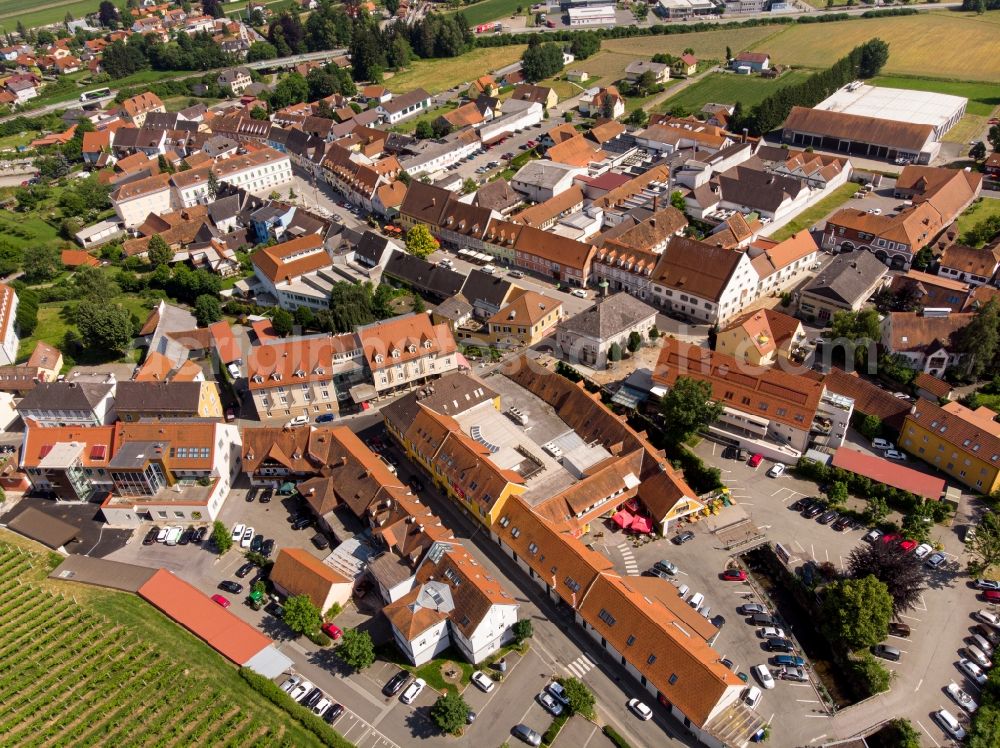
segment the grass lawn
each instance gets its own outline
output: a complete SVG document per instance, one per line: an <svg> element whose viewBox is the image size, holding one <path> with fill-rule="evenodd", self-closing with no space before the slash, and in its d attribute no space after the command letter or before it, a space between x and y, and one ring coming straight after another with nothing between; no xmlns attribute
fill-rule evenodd
<svg viewBox="0 0 1000 748"><path fill-rule="evenodd" d="M419 122L424 121L431 123L442 115L457 108L459 104L459 100L455 100L446 103L445 105L427 111L415 117L393 126L393 130L403 133L414 133Z"/></svg>
<svg viewBox="0 0 1000 748"><path fill-rule="evenodd" d="M957 220L957 227L960 235L972 228L976 224L993 216L1000 216L1000 199L992 198L983 198L979 201L972 204Z"/></svg>
<svg viewBox="0 0 1000 748"><path fill-rule="evenodd" d="M62 22L69 11L75 19L81 19L87 14L97 11L101 0L49 0L41 2L34 2L30 0L4 0L0 7L0 25L12 30L16 25L17 21L21 21L26 27L37 27Z"/></svg>
<svg viewBox="0 0 1000 748"><path fill-rule="evenodd" d="M31 657L7 658L6 675L32 684L31 691L11 691L5 701L5 733L13 744L131 745L136 744L183 745L203 744L320 746L320 740L283 710L255 693L225 659L135 595L46 579L45 575L60 559L35 545L0 530L0 555L5 559L1 579L9 597L26 596L31 602L4 616L2 626L8 643L26 634L33 639ZM32 637L30 631L55 621L60 624L44 637ZM13 546L30 551L28 556L20 555ZM76 698L81 693L88 693L88 699Z"/></svg>
<svg viewBox="0 0 1000 748"><path fill-rule="evenodd" d="M996 52L996 41L1000 32L997 26L1000 10L982 16L946 11L926 13L910 16L857 20L817 24L790 25L763 41L752 44L753 49L768 52L778 64L801 65L808 67L825 68L860 44L875 37L880 37L890 44L890 58L883 71L888 75L907 75L948 79L995 82L1000 76L1000 56Z"/></svg>
<svg viewBox="0 0 1000 748"><path fill-rule="evenodd" d="M463 14L468 24L472 27L495 20L505 21L509 20L519 6L524 10L530 9L531 3L524 0L484 0L480 2L459 8L458 12Z"/></svg>
<svg viewBox="0 0 1000 748"><path fill-rule="evenodd" d="M56 244L61 242L56 229L36 215L27 215L8 212L0 212L0 242L4 242L13 246L23 248L29 245L46 244Z"/></svg>
<svg viewBox="0 0 1000 748"><path fill-rule="evenodd" d="M729 73L711 73L664 102L657 108L661 111L666 111L681 107L688 112L697 112L707 103L734 103L739 100L746 109L758 103L771 94L789 85L796 84L807 78L813 71L798 69L789 72L774 80L767 79L756 76L739 76Z"/></svg>
<svg viewBox="0 0 1000 748"><path fill-rule="evenodd" d="M1000 414L1000 395L995 395L986 394L980 391L975 393L976 401L979 406L984 406Z"/></svg>
<svg viewBox="0 0 1000 748"><path fill-rule="evenodd" d="M207 106L211 106L222 100L220 99L199 97L181 96L164 99L164 106L168 112L176 112L186 108L194 104L201 103Z"/></svg>
<svg viewBox="0 0 1000 748"><path fill-rule="evenodd" d="M33 130L25 133L19 133L7 136L0 137L0 150L13 149L22 146L27 145L39 134Z"/></svg>
<svg viewBox="0 0 1000 748"><path fill-rule="evenodd" d="M462 83L472 81L478 76L518 61L526 48L525 44L505 47L474 49L456 58L448 58L414 61L409 69L385 79L383 84L394 93L405 92L418 87L422 87L432 94L436 94Z"/></svg>
<svg viewBox="0 0 1000 748"><path fill-rule="evenodd" d="M849 182L841 186L831 194L802 213L768 237L774 240L781 241L791 236L799 231L810 227L848 200L857 190L857 185Z"/></svg>
<svg viewBox="0 0 1000 748"><path fill-rule="evenodd" d="M964 97L968 99L967 114L990 116L1000 104L1000 87L995 83L948 81L923 78L896 76L878 76L869 82L875 85L908 90L918 90Z"/></svg>
<svg viewBox="0 0 1000 748"><path fill-rule="evenodd" d="M704 59L724 60L726 45L731 47L734 53L743 51L781 32L786 26L761 26L750 28L742 28L737 31L728 30L682 33L664 36L654 36L607 40L602 42L602 52L606 51L630 56L631 61L641 58L649 58L658 53L668 53L676 56L681 54L685 48L692 48L696 57ZM574 68L581 67L586 61L572 63ZM785 60L777 58L777 62L784 64Z"/></svg>

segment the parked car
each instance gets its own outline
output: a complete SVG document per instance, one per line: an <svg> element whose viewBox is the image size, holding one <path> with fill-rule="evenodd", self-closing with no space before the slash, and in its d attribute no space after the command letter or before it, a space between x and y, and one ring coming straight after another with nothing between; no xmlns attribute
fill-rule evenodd
<svg viewBox="0 0 1000 748"><path fill-rule="evenodd" d="M978 706L971 696L967 693L954 682L952 682L946 687L946 691L953 700L966 711L971 714L975 712Z"/></svg>
<svg viewBox="0 0 1000 748"><path fill-rule="evenodd" d="M813 519L827 511L827 505L818 502L802 513L802 516L807 519Z"/></svg>
<svg viewBox="0 0 1000 748"><path fill-rule="evenodd" d="M208 533L208 527L202 526L196 530L196 534L191 541L199 544L202 543Z"/></svg>
<svg viewBox="0 0 1000 748"><path fill-rule="evenodd" d="M654 566L648 572L649 576L654 576L666 580L672 579L672 575L665 571Z"/></svg>
<svg viewBox="0 0 1000 748"><path fill-rule="evenodd" d="M403 703L411 705L423 690L426 685L426 681L421 678L417 678L407 686L400 698Z"/></svg>
<svg viewBox="0 0 1000 748"><path fill-rule="evenodd" d="M646 721L652 718L653 714L652 710L643 702L636 698L633 698L628 701L628 706L641 720Z"/></svg>
<svg viewBox="0 0 1000 748"><path fill-rule="evenodd" d="M678 570L677 566L668 560L662 559L654 563L654 568L662 571L672 576L676 574Z"/></svg>
<svg viewBox="0 0 1000 748"><path fill-rule="evenodd" d="M947 560L946 555L940 552L936 552L929 557L925 562L926 566L932 569L939 569Z"/></svg>
<svg viewBox="0 0 1000 748"><path fill-rule="evenodd" d="M774 627L763 627L756 632L758 637L762 639L777 638L785 638L785 633L782 628Z"/></svg>
<svg viewBox="0 0 1000 748"><path fill-rule="evenodd" d="M885 439L881 438L876 438L872 440L871 445L873 449L885 451L886 450L891 450L895 449L895 445L891 442Z"/></svg>
<svg viewBox="0 0 1000 748"><path fill-rule="evenodd" d="M214 594L210 597L212 601L224 608L228 608L231 604L229 600L223 596L218 594Z"/></svg>
<svg viewBox="0 0 1000 748"><path fill-rule="evenodd" d="M907 459L905 454L897 450L887 450L884 455L886 459L898 461L906 461Z"/></svg>
<svg viewBox="0 0 1000 748"><path fill-rule="evenodd" d="M259 501L262 505L270 502L273 495L273 488L265 487L260 493L259 497Z"/></svg>
<svg viewBox="0 0 1000 748"><path fill-rule="evenodd" d="M694 539L695 535L692 531L685 531L673 537L672 542L676 545L682 545L690 540Z"/></svg>
<svg viewBox="0 0 1000 748"><path fill-rule="evenodd" d="M333 421L335 417L333 413L327 413L316 416L315 423L328 423Z"/></svg>
<svg viewBox="0 0 1000 748"><path fill-rule="evenodd" d="M275 545L275 541L272 539L266 539L263 543L261 550L261 554L268 559L273 553Z"/></svg>
<svg viewBox="0 0 1000 748"><path fill-rule="evenodd" d="M471 681L481 690L486 693L491 692L495 686L495 682L484 671L476 670L471 677Z"/></svg>
<svg viewBox="0 0 1000 748"><path fill-rule="evenodd" d="M542 736L538 732L523 724L517 724L511 729L511 734L528 744L536 747L541 745Z"/></svg>
<svg viewBox="0 0 1000 748"><path fill-rule="evenodd" d="M872 653L881 658L893 661L900 661L902 652L898 648L883 644L879 644L872 647Z"/></svg>
<svg viewBox="0 0 1000 748"><path fill-rule="evenodd" d="M774 465L768 470L767 475L772 478L777 478L782 476L785 470L785 466L779 463Z"/></svg>
<svg viewBox="0 0 1000 748"><path fill-rule="evenodd" d="M889 623L889 633L892 635L904 638L909 637L911 633L911 630L909 625L905 623L894 621Z"/></svg>
<svg viewBox="0 0 1000 748"><path fill-rule="evenodd" d="M973 631L970 636L970 642L976 646L989 657L992 657L994 652L994 646L988 638L981 635L977 632Z"/></svg>
<svg viewBox="0 0 1000 748"><path fill-rule="evenodd" d="M789 639L783 638L771 638L766 640L765 645L765 649L770 652L777 652L790 653L794 651L794 645Z"/></svg>
<svg viewBox="0 0 1000 748"><path fill-rule="evenodd" d="M835 530L839 532L854 528L854 521L852 518L845 515L836 520L831 526Z"/></svg>
<svg viewBox="0 0 1000 748"><path fill-rule="evenodd" d="M802 657L786 654L780 654L771 658L773 663L777 666L782 667L805 667L805 661Z"/></svg>
<svg viewBox="0 0 1000 748"><path fill-rule="evenodd" d="M994 590L985 590L982 594L985 601L992 603L1000 603L1000 591Z"/></svg>
<svg viewBox="0 0 1000 748"><path fill-rule="evenodd" d="M239 578L245 578L255 568L255 564L251 562L247 562L242 565L239 568L234 574Z"/></svg>
<svg viewBox="0 0 1000 748"><path fill-rule="evenodd" d="M755 626L776 626L778 623L777 619L770 615L766 614L755 614L750 617L750 623Z"/></svg>
<svg viewBox="0 0 1000 748"><path fill-rule="evenodd" d="M804 497L791 503L788 508L793 511L800 512L810 507L816 500L808 497Z"/></svg>
<svg viewBox="0 0 1000 748"><path fill-rule="evenodd" d="M190 527L183 531L178 541L178 545L188 545L191 541L195 533L194 528Z"/></svg>
<svg viewBox="0 0 1000 748"><path fill-rule="evenodd" d="M508 273L508 277L518 279L524 278L524 273L519 270L513 270Z"/></svg>
<svg viewBox="0 0 1000 748"><path fill-rule="evenodd" d="M300 415L291 419L286 423L286 427L294 427L306 425L309 423L309 417L305 415Z"/></svg>
<svg viewBox="0 0 1000 748"><path fill-rule="evenodd" d="M761 463L763 459L763 455L759 453L755 453L749 458L748 465L752 468L757 468Z"/></svg>
<svg viewBox="0 0 1000 748"><path fill-rule="evenodd" d="M142 544L147 546L152 545L157 541L157 537L161 529L155 526L148 531L143 540Z"/></svg>
<svg viewBox="0 0 1000 748"><path fill-rule="evenodd" d="M968 658L984 669L988 669L992 667L992 663L988 656L977 646L973 644L969 644L963 649Z"/></svg>
<svg viewBox="0 0 1000 748"><path fill-rule="evenodd" d="M863 540L870 543L874 543L878 541L883 535L882 531L875 529L871 529L863 536Z"/></svg>
<svg viewBox="0 0 1000 748"><path fill-rule="evenodd" d="M752 674L757 678L763 688L769 690L775 688L775 683L772 675L766 665L762 664L759 664L752 667L751 670Z"/></svg>
<svg viewBox="0 0 1000 748"><path fill-rule="evenodd" d="M805 671L802 667L783 667L780 672L780 678L784 680L789 680L795 682L803 683L808 681L808 677Z"/></svg>
<svg viewBox="0 0 1000 748"><path fill-rule="evenodd" d="M1000 590L1000 582L993 580L979 578L974 581L975 587L981 590Z"/></svg>
<svg viewBox="0 0 1000 748"><path fill-rule="evenodd" d="M984 686L987 682L987 675L976 663L962 657L959 661L959 668L974 682L979 686Z"/></svg>
<svg viewBox="0 0 1000 748"><path fill-rule="evenodd" d="M218 588L233 594L240 594L244 587L239 583L228 580L224 580L219 583Z"/></svg>
<svg viewBox="0 0 1000 748"><path fill-rule="evenodd" d="M583 289L574 289L571 293L572 296L585 299L587 298L587 291Z"/></svg>
<svg viewBox="0 0 1000 748"><path fill-rule="evenodd" d="M306 680L304 680L290 690L288 693L291 699L298 702L314 688L313 684Z"/></svg>
<svg viewBox="0 0 1000 748"><path fill-rule="evenodd" d="M720 576L723 581L734 581L741 582L746 580L747 576L746 571L742 569L731 568L723 571Z"/></svg>
<svg viewBox="0 0 1000 748"><path fill-rule="evenodd" d="M401 670L386 683L382 690L383 694L387 696L394 696L401 690L408 681L410 677L409 671Z"/></svg>
<svg viewBox="0 0 1000 748"><path fill-rule="evenodd" d="M252 540L255 534L255 531L253 527L246 527L239 545L243 548L249 548L252 542Z"/></svg>
<svg viewBox="0 0 1000 748"><path fill-rule="evenodd" d="M301 677L296 675L292 675L280 686L281 690L287 693L289 692L302 681Z"/></svg>
<svg viewBox="0 0 1000 748"><path fill-rule="evenodd" d="M756 709L762 697L762 692L757 686L748 686L742 693L741 697L744 703L751 709Z"/></svg>
<svg viewBox="0 0 1000 748"><path fill-rule="evenodd" d="M1000 628L1000 615L988 610L980 610L973 614L976 619L990 626Z"/></svg>
<svg viewBox="0 0 1000 748"><path fill-rule="evenodd" d="M264 538L262 534L255 534L251 542L250 547L251 552L257 553L261 552L263 546Z"/></svg>
<svg viewBox="0 0 1000 748"><path fill-rule="evenodd" d="M829 524L839 517L839 513L835 510L828 510L820 514L817 518L817 522L824 525Z"/></svg>
<svg viewBox="0 0 1000 748"><path fill-rule="evenodd" d="M537 695L537 699L542 706L554 716L559 716L563 711L563 705L552 696L551 694L544 690L543 690Z"/></svg>
<svg viewBox="0 0 1000 748"><path fill-rule="evenodd" d="M291 530L300 530L306 528L312 524L312 520L307 517L302 517L294 520L291 525Z"/></svg>
<svg viewBox="0 0 1000 748"><path fill-rule="evenodd" d="M983 638L991 644L995 648L1000 645L1000 632L990 626L980 623L976 623L972 629L973 633Z"/></svg>
<svg viewBox="0 0 1000 748"><path fill-rule="evenodd" d="M561 684L556 681L552 681L546 686L546 690L564 705L569 705L569 700L564 689Z"/></svg>
<svg viewBox="0 0 1000 748"><path fill-rule="evenodd" d="M313 687L300 701L301 704L307 708L311 709L323 699L323 693L321 689L317 687Z"/></svg>
<svg viewBox="0 0 1000 748"><path fill-rule="evenodd" d="M904 552L909 552L914 550L917 545L916 541L910 539L907 539L900 541L899 546L900 550Z"/></svg>
<svg viewBox="0 0 1000 748"><path fill-rule="evenodd" d="M966 736L966 732L956 718L947 709L941 709L934 713L934 718L949 735L956 740L963 740Z"/></svg>
<svg viewBox="0 0 1000 748"><path fill-rule="evenodd" d="M271 601L265 608L265 611L274 617L280 619L282 619L284 615L284 607L279 603L275 601Z"/></svg>
<svg viewBox="0 0 1000 748"><path fill-rule="evenodd" d="M330 544L328 539L321 533L316 533L311 539L311 541L316 548L320 550L324 550L329 548Z"/></svg>
<svg viewBox="0 0 1000 748"><path fill-rule="evenodd" d="M766 613L766 609L761 604L755 603L747 603L738 607L737 611L739 614L748 616L750 615Z"/></svg>
<svg viewBox="0 0 1000 748"><path fill-rule="evenodd" d="M324 719L328 724L332 724L338 717L342 715L344 711L344 707L338 703L333 703L323 716Z"/></svg>
<svg viewBox="0 0 1000 748"><path fill-rule="evenodd" d="M327 622L322 624L321 628L322 632L328 636L331 640L336 641L342 636L342 630L332 622Z"/></svg>
<svg viewBox="0 0 1000 748"><path fill-rule="evenodd" d="M237 543L241 542L244 532L246 526L241 523L239 523L234 526L231 536L232 543Z"/></svg>
<svg viewBox="0 0 1000 748"><path fill-rule="evenodd" d="M933 551L933 546L928 543L922 543L914 549L914 554L917 558L922 559Z"/></svg>
<svg viewBox="0 0 1000 748"><path fill-rule="evenodd" d="M331 705L331 701L325 697L322 697L312 708L313 713L317 716L322 717Z"/></svg>

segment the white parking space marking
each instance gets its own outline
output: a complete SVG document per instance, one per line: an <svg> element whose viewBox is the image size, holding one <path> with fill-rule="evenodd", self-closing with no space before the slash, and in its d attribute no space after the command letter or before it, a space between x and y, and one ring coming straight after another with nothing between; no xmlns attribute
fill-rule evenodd
<svg viewBox="0 0 1000 748"><path fill-rule="evenodd" d="M926 735L927 735L937 748L940 748L940 744L933 736L923 725L919 720L916 720L916 723Z"/></svg>
<svg viewBox="0 0 1000 748"><path fill-rule="evenodd" d="M333 727L345 737L349 737L352 743L362 748L374 748L378 746L385 746L389 748L401 748L398 744L392 741L346 707L344 713L332 723ZM375 741L368 744L361 743L370 737ZM360 728L356 733L355 728ZM349 736L354 731L355 735Z"/></svg>
<svg viewBox="0 0 1000 748"><path fill-rule="evenodd" d="M914 692L920 691L919 690L922 685L924 681L924 679L920 679L920 680L915 687Z"/></svg>

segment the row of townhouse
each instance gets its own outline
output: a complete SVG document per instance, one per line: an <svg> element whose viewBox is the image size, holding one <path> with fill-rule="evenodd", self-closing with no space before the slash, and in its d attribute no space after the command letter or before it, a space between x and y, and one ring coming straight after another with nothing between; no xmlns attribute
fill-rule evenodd
<svg viewBox="0 0 1000 748"><path fill-rule="evenodd" d="M248 386L260 418L316 417L322 415L337 415L347 400L355 407L370 400L423 385L459 368L458 348L447 325L433 324L427 314L411 314L360 327L355 332L337 335L321 335L267 341L253 348L249 357L247 370Z"/></svg>
<svg viewBox="0 0 1000 748"><path fill-rule="evenodd" d="M510 642L519 607L515 599L479 565L445 526L354 433L345 427L299 428L248 428L243 431L242 467L254 485L277 485L288 480L294 483L319 522L343 541L350 536L335 512L343 507L364 523L375 551L366 563L362 574L374 582L385 605L383 611L400 651L415 665L422 665L452 645L470 662L479 663ZM287 585L295 583L278 575Z"/></svg>
<svg viewBox="0 0 1000 748"><path fill-rule="evenodd" d="M119 218L127 229L141 225L151 213L158 214L211 203L215 197L211 190L209 175L213 175L218 184L225 184L254 193L267 193L288 184L292 178L290 158L266 147L252 152L215 161L206 165L173 174L157 174L122 185L111 194L112 204Z"/></svg>

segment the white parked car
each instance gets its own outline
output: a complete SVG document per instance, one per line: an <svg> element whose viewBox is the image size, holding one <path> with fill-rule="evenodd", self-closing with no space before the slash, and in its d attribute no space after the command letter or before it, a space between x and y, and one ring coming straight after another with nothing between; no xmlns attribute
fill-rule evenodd
<svg viewBox="0 0 1000 748"><path fill-rule="evenodd" d="M582 289L574 289L571 293L571 295L580 298L586 299L588 296L586 290Z"/></svg>
<svg viewBox="0 0 1000 748"><path fill-rule="evenodd" d="M232 532L231 539L234 543L240 542L242 539L244 533L245 527L242 523L237 523L234 527Z"/></svg>
<svg viewBox="0 0 1000 748"><path fill-rule="evenodd" d="M760 629L757 632L758 637L763 639L776 638L786 638L785 632L781 628L768 626Z"/></svg>
<svg viewBox="0 0 1000 748"><path fill-rule="evenodd" d="M775 686L775 682L767 666L763 664L752 666L751 670L753 674L758 680L764 689L773 689Z"/></svg>
<svg viewBox="0 0 1000 748"><path fill-rule="evenodd" d="M772 478L777 478L782 476L785 470L785 466L779 463L774 465L768 470L767 475Z"/></svg>
<svg viewBox="0 0 1000 748"><path fill-rule="evenodd" d="M537 695L538 702L554 716L559 716L563 711L563 705L558 701L548 692L544 690Z"/></svg>
<svg viewBox="0 0 1000 748"><path fill-rule="evenodd" d="M884 450L891 450L895 449L895 445L891 442L885 439L879 438L873 439L871 444L873 449Z"/></svg>
<svg viewBox="0 0 1000 748"><path fill-rule="evenodd" d="M977 646L973 644L970 644L965 647L965 651L969 658L982 668L987 669L992 667L992 663L988 656Z"/></svg>
<svg viewBox="0 0 1000 748"><path fill-rule="evenodd" d="M757 686L750 686L743 690L742 699L745 704L752 709L756 709L762 697L762 692Z"/></svg>
<svg viewBox="0 0 1000 748"><path fill-rule="evenodd" d="M156 538L156 542L161 543L165 542L169 532L171 528L161 528L158 533Z"/></svg>
<svg viewBox="0 0 1000 748"><path fill-rule="evenodd" d="M927 543L921 543L913 552L915 557L922 559L928 555L933 550L933 546Z"/></svg>
<svg viewBox="0 0 1000 748"><path fill-rule="evenodd" d="M495 682L487 674L482 671L475 671L472 676L471 679L474 684L484 692L489 693L495 686Z"/></svg>
<svg viewBox="0 0 1000 748"><path fill-rule="evenodd" d="M291 691L294 687L301 683L301 677L292 675L281 685L281 689L287 693Z"/></svg>
<svg viewBox="0 0 1000 748"><path fill-rule="evenodd" d="M496 267L491 264L487 264L481 268L484 273L491 274L495 273Z"/></svg>
<svg viewBox="0 0 1000 748"><path fill-rule="evenodd" d="M253 527L246 527L243 534L240 544L241 548L249 548L255 534L255 531Z"/></svg>
<svg viewBox="0 0 1000 748"><path fill-rule="evenodd" d="M227 369L229 373L234 379L238 379L241 375L239 366L235 363L231 363L227 365Z"/></svg>
<svg viewBox="0 0 1000 748"><path fill-rule="evenodd" d="M313 684L307 680L303 680L299 684L295 686L288 692L293 701L297 702L314 688Z"/></svg>
<svg viewBox="0 0 1000 748"><path fill-rule="evenodd" d="M978 706L971 696L958 686L955 682L951 682L946 688L946 691L953 700L970 714L975 712Z"/></svg>
<svg viewBox="0 0 1000 748"><path fill-rule="evenodd" d="M976 612L974 616L976 619L991 626L1000 628L1000 615L988 610L983 609Z"/></svg>
<svg viewBox="0 0 1000 748"><path fill-rule="evenodd" d="M884 455L886 459L889 459L897 461L906 461L906 457L905 454L897 450L887 450Z"/></svg>
<svg viewBox="0 0 1000 748"><path fill-rule="evenodd" d="M650 720L653 714L651 709L646 704L635 698L629 700L628 706L642 721Z"/></svg>
<svg viewBox="0 0 1000 748"><path fill-rule="evenodd" d="M417 678L406 688L400 698L403 703L410 704L418 697L426 685L426 681L420 678Z"/></svg>
<svg viewBox="0 0 1000 748"><path fill-rule="evenodd" d="M305 415L299 415L289 420L286 424L287 427L293 427L305 425L309 424L309 417Z"/></svg>
<svg viewBox="0 0 1000 748"><path fill-rule="evenodd" d="M976 663L962 657L959 662L959 668L974 682L981 687L987 683L987 677L985 673Z"/></svg>
<svg viewBox="0 0 1000 748"><path fill-rule="evenodd" d="M967 734L956 718L948 710L942 709L934 713L936 720L949 735L956 740L962 740Z"/></svg>

